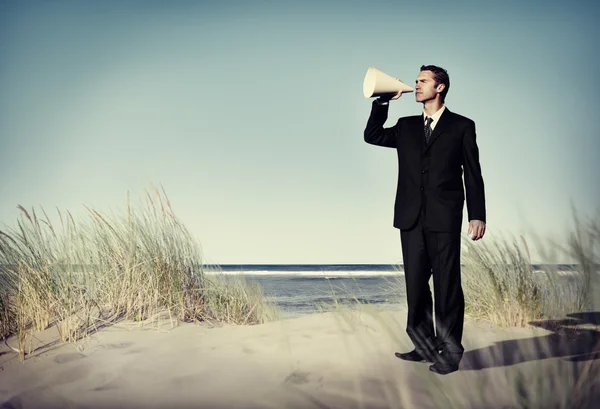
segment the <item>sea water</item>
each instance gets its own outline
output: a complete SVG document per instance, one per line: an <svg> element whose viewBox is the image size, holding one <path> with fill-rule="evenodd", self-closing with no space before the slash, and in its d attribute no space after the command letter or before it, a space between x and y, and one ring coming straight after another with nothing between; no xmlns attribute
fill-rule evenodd
<svg viewBox="0 0 600 409"><path fill-rule="evenodd" d="M243 276L247 282L259 284L265 296L278 306L284 318L334 310L338 305L355 306L359 304L367 304L375 308L391 310L400 309L406 307L406 290L402 265L374 264L349 264L257 265L229 264L216 267L205 266L204 271L208 274L222 273L226 276ZM573 271L574 265L556 265L558 271L567 274ZM534 271L540 271L541 265L532 265Z"/></svg>
<svg viewBox="0 0 600 409"><path fill-rule="evenodd" d="M216 272L233 276L243 276L247 282L259 284L264 295L278 306L284 318L332 310L341 305L354 306L361 304L368 304L377 308L395 309L401 308L406 297L404 278L402 268L395 265L320 265L220 265L217 269L208 267L204 270L209 274Z"/></svg>

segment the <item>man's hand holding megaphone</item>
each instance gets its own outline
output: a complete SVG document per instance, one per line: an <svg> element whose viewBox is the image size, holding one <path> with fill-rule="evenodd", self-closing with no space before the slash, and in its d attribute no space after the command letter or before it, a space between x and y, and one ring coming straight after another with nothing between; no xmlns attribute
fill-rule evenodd
<svg viewBox="0 0 600 409"><path fill-rule="evenodd" d="M396 100L401 97L404 91L400 90L395 94L388 94L382 95L378 98L377 99L378 104L382 105L384 104L388 104L390 100ZM400 79L396 78L398 81L402 82Z"/></svg>
<svg viewBox="0 0 600 409"><path fill-rule="evenodd" d="M398 99L403 93L415 91L414 89L401 81L400 79L393 77L373 67L369 67L365 76L363 83L363 93L366 98L371 98L375 97L377 104L382 105L388 104L389 101Z"/></svg>

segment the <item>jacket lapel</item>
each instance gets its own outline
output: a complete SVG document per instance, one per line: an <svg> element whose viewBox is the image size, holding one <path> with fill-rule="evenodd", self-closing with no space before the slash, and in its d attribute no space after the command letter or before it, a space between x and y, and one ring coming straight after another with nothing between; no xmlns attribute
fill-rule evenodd
<svg viewBox="0 0 600 409"><path fill-rule="evenodd" d="M430 138L429 144L424 148L424 151L427 151L439 137L448 127L451 122L451 112L446 107L434 129ZM423 123L424 125L424 118Z"/></svg>

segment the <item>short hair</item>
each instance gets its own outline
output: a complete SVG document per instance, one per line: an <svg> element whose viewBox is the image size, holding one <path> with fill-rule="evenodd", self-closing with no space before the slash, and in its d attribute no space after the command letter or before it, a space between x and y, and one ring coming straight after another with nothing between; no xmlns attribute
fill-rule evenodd
<svg viewBox="0 0 600 409"><path fill-rule="evenodd" d="M430 71L433 73L436 87L440 84L444 84L445 86L444 90L440 94L442 104L445 100L445 97L448 92L450 85L449 75L445 69L434 65L422 65L420 69L422 71Z"/></svg>

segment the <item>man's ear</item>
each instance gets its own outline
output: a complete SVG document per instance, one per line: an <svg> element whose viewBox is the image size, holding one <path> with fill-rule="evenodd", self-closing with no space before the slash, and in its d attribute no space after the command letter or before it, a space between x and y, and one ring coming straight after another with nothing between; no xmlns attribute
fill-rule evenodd
<svg viewBox="0 0 600 409"><path fill-rule="evenodd" d="M436 87L436 91L439 93L441 93L445 88L446 87L445 84L441 84L443 83L437 85L439 86Z"/></svg>

